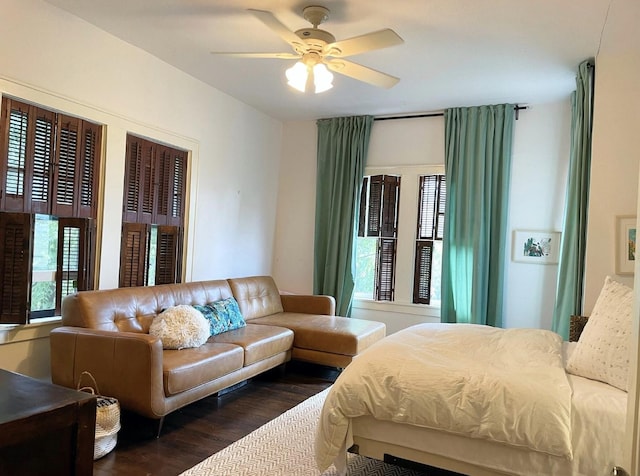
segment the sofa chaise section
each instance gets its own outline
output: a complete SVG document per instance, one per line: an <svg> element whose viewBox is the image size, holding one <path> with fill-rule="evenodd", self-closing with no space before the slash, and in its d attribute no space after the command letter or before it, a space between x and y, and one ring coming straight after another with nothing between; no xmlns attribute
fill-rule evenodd
<svg viewBox="0 0 640 476"><path fill-rule="evenodd" d="M330 303L323 299L325 296L281 294L272 278L268 276L228 279L233 293L247 322L270 326L281 326L292 330L294 334L292 353L293 359L340 368L344 368L358 355L372 344L386 336L386 326L379 322L335 316L335 302L332 297Z"/></svg>

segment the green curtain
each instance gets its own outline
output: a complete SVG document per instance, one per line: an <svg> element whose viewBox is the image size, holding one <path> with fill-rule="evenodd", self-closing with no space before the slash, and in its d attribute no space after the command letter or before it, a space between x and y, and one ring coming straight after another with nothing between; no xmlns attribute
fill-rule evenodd
<svg viewBox="0 0 640 476"><path fill-rule="evenodd" d="M334 296L336 300L336 313L341 316L350 316L355 274L354 243L361 189L373 120L373 116L358 116L318 120L316 211L314 252L314 293Z"/></svg>
<svg viewBox="0 0 640 476"><path fill-rule="evenodd" d="M443 251L441 322L485 324L495 326L502 326L504 262L507 245L507 219L514 120L514 104L496 105L449 109L445 111L445 167L447 182L447 195Z"/></svg>
<svg viewBox="0 0 640 476"><path fill-rule="evenodd" d="M579 65L576 81L576 88L571 97L572 111L571 144L563 229L560 248L560 255L552 329L568 341L570 315L580 315L582 311L586 248L587 221L591 160L591 144L593 117L594 69L592 60L586 60Z"/></svg>

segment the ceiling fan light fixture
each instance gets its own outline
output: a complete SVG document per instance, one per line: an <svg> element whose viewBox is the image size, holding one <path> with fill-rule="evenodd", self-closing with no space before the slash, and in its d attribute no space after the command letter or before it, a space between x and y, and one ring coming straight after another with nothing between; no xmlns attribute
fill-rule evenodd
<svg viewBox="0 0 640 476"><path fill-rule="evenodd" d="M298 61L291 67L286 70L286 77L290 86L297 90L301 92L305 92L308 75L308 69L306 65L300 61Z"/></svg>
<svg viewBox="0 0 640 476"><path fill-rule="evenodd" d="M313 67L313 73L315 89L315 94L319 93L324 92L332 88L333 75L327 68L325 64L319 63Z"/></svg>
<svg viewBox="0 0 640 476"><path fill-rule="evenodd" d="M332 88L333 75L323 63L315 63L312 67L307 65L303 61L299 61L290 68L286 70L286 76L289 86L301 92L305 92L313 83L315 94L324 92Z"/></svg>

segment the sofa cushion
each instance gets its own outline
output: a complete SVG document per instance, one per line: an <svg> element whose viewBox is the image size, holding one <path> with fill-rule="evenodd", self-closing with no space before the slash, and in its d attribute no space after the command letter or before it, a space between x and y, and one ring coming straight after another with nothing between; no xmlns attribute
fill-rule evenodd
<svg viewBox="0 0 640 476"><path fill-rule="evenodd" d="M230 344L208 342L199 347L181 350L163 350L163 378L165 396L172 396L212 381L242 368L244 363L244 353L242 347Z"/></svg>
<svg viewBox="0 0 640 476"><path fill-rule="evenodd" d="M344 317L283 312L251 321L255 324L261 325L265 324L285 327L294 331L294 347L350 356L355 356L359 354L371 345L386 336L386 326L379 322Z"/></svg>
<svg viewBox="0 0 640 476"><path fill-rule="evenodd" d="M210 327L210 335L214 335L244 327L246 323L241 313L237 301L231 297L204 305L195 305L192 307L201 312L208 322Z"/></svg>
<svg viewBox="0 0 640 476"><path fill-rule="evenodd" d="M254 277L237 278L229 279L228 282L234 296L246 321L282 312L283 308L279 291L272 277L270 276L252 276Z"/></svg>
<svg viewBox="0 0 640 476"><path fill-rule="evenodd" d="M290 350L293 344L294 337L294 333L289 329L282 327L267 325L255 325L250 323L244 327L217 335L210 338L208 342L226 343L240 345L244 350L244 365L247 366L270 357Z"/></svg>
<svg viewBox="0 0 640 476"><path fill-rule="evenodd" d="M168 308L156 316L150 326L149 330L149 334L159 338L162 342L164 349L181 349L198 347L204 343L209 337L209 322L205 319L203 315L192 307L187 305L179 305Z"/></svg>

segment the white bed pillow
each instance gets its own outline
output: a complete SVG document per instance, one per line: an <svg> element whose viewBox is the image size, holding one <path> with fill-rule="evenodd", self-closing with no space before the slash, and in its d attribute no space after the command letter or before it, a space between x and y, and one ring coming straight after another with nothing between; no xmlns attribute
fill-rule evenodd
<svg viewBox="0 0 640 476"><path fill-rule="evenodd" d="M628 383L633 307L634 303L633 290L622 283L615 281L607 275L605 282L591 314L574 350L567 363L567 371L572 374L604 382L627 392Z"/></svg>
<svg viewBox="0 0 640 476"><path fill-rule="evenodd" d="M161 339L164 349L180 349L198 347L206 342L210 335L210 330L209 321L197 310L191 306L187 305L179 305L166 309L155 317L152 322L149 329L149 334L157 337Z"/></svg>

